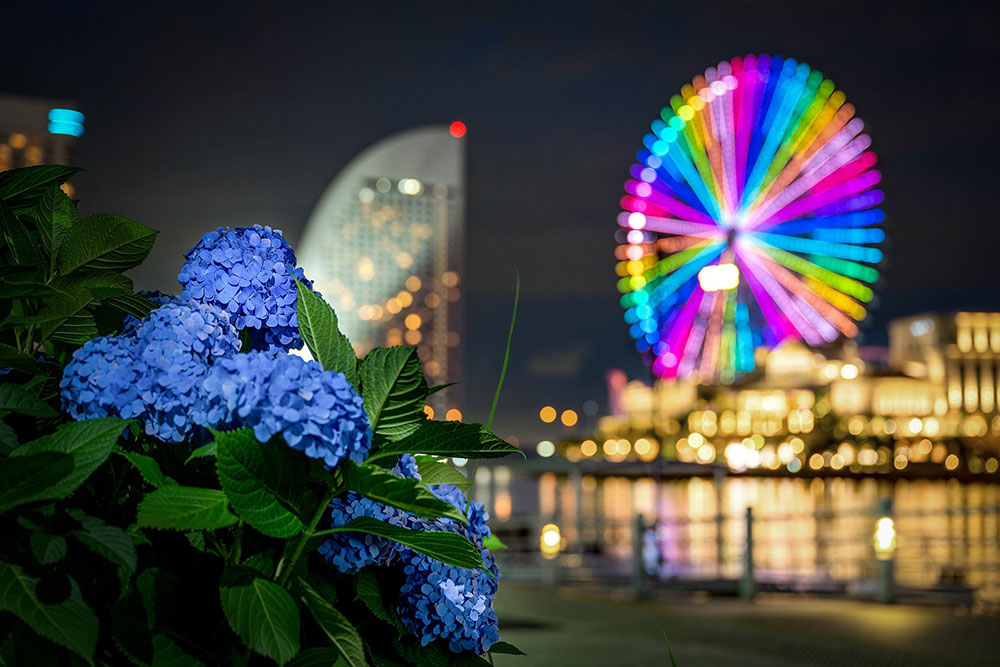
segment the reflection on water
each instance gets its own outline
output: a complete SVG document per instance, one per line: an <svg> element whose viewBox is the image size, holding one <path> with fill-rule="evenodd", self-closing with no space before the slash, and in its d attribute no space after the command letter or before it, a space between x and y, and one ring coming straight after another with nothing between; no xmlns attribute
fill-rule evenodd
<svg viewBox="0 0 1000 667"><path fill-rule="evenodd" d="M979 595L1000 599L1000 485L941 480L877 480L873 478L773 478L751 477L691 478L657 482L650 478L557 476L547 472L539 478L523 478L502 467L480 471L476 495L487 503L499 532L508 527L555 522L561 527L564 551L629 558L632 550L632 533L636 512L655 524L661 577L695 579L738 578L743 570L747 506L753 509L754 560L757 579L815 587L826 582L855 582L872 578L875 567L872 539L880 498L891 497L898 538L896 554L896 580L903 586L927 587L963 583L978 589Z"/></svg>

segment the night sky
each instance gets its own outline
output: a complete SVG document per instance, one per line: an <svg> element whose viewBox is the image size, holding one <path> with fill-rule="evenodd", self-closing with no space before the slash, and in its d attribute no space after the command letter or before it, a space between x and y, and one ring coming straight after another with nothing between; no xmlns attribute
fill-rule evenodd
<svg viewBox="0 0 1000 667"><path fill-rule="evenodd" d="M83 212L114 211L162 231L150 260L134 274L137 287L174 291L183 253L203 232L220 225L266 224L281 229L294 244L326 184L351 157L387 134L417 125L463 119L468 126L466 417L483 420L497 379L512 301L515 269L520 269L522 292L511 366L497 422L500 434L559 436L537 423L537 410L545 402L578 410L587 398L605 405L604 371L617 366L640 378L645 373L622 323L614 282L613 235L621 188L643 133L672 93L711 64L753 51L792 56L827 73L856 105L879 154L890 238L877 307L863 328L863 343L884 343L888 318L933 309L1000 308L1000 207L997 60L1000 26L985 4L761 2L535 3L487 11L466 3L425 4L247 3L26 3L4 9L1 92L75 100L87 117L78 163L88 171L77 179Z"/></svg>

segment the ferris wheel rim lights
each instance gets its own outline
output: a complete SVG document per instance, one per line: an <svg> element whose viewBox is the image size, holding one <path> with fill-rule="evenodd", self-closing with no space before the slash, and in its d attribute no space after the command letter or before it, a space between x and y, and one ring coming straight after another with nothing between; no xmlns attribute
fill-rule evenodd
<svg viewBox="0 0 1000 667"><path fill-rule="evenodd" d="M770 348L793 338L815 346L855 336L878 278L884 217L877 158L854 108L827 77L794 59L753 54L719 63L683 86L652 124L629 174L618 222L618 284L630 333L656 375L665 378L688 376L727 382L755 368L754 349L762 344Z"/></svg>

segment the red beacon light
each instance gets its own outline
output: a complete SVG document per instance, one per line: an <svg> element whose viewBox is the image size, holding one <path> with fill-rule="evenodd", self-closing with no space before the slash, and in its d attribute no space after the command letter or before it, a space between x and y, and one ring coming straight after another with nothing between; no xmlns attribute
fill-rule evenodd
<svg viewBox="0 0 1000 667"><path fill-rule="evenodd" d="M449 130L452 136L456 138L462 138L466 133L466 126L464 122L456 120L450 124Z"/></svg>

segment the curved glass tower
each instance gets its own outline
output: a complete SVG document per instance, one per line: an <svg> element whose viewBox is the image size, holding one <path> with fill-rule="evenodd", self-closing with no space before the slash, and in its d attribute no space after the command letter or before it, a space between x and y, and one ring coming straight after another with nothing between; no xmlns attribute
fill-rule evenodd
<svg viewBox="0 0 1000 667"><path fill-rule="evenodd" d="M454 137L447 126L431 126L408 130L383 139L354 158L327 187L312 214L297 249L299 265L337 312L341 330L351 339L360 355L378 346L409 345L416 347L431 385L460 378L463 327L461 291L463 287L465 155L463 139ZM456 395L452 389L432 396L434 409L443 419L448 408L456 407Z"/></svg>

